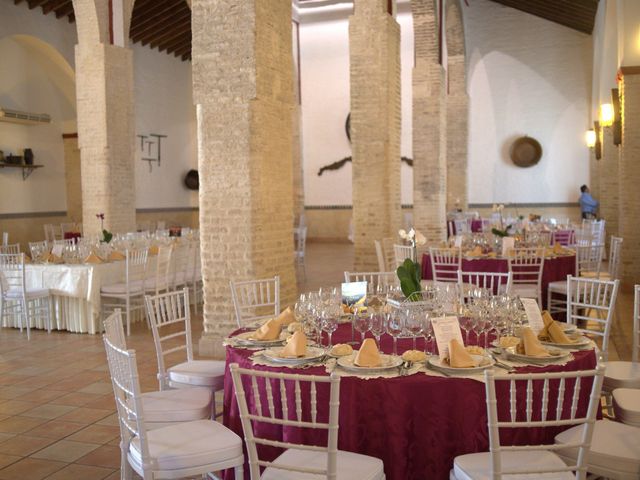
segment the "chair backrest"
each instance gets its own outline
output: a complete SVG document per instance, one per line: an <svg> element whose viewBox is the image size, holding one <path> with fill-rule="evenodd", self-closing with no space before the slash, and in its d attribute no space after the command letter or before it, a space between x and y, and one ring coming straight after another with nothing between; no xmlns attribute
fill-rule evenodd
<svg viewBox="0 0 640 480"><path fill-rule="evenodd" d="M458 282L457 270L461 270L462 261L461 248L437 248L431 247L429 250L431 262L433 281L440 282Z"/></svg>
<svg viewBox="0 0 640 480"><path fill-rule="evenodd" d="M457 280L460 292L464 292L464 285L472 285L478 288L486 289L491 291L493 295L510 292L512 284L512 273L510 272L505 273L499 272L470 272L458 270L457 273Z"/></svg>
<svg viewBox="0 0 640 480"><path fill-rule="evenodd" d="M242 327L248 324L259 320L276 316L280 313L280 283L279 276L266 279L241 281L231 281L230 285L236 316L236 320L239 327Z"/></svg>
<svg viewBox="0 0 640 480"><path fill-rule="evenodd" d="M200 258L200 244L198 239L189 241L189 254L186 260L185 276L185 280L186 284L192 285L196 282L197 278L198 268L197 268Z"/></svg>
<svg viewBox="0 0 640 480"><path fill-rule="evenodd" d="M76 243L74 239L57 239L53 241L53 245L60 245L64 247L75 248Z"/></svg>
<svg viewBox="0 0 640 480"><path fill-rule="evenodd" d="M14 244L8 244L0 245L0 254L19 254L20 252L20 245L21 244L18 243Z"/></svg>
<svg viewBox="0 0 640 480"><path fill-rule="evenodd" d="M602 337L602 354L606 360L608 353L608 344L619 285L619 280L604 280L567 276L567 323L580 326L579 331L597 337Z"/></svg>
<svg viewBox="0 0 640 480"><path fill-rule="evenodd" d="M455 231L454 235L460 235L466 233L471 233L470 219L464 218L455 218L453 221Z"/></svg>
<svg viewBox="0 0 640 480"><path fill-rule="evenodd" d="M7 232L3 232L2 235L2 244L3 246L8 245L9 241L9 233Z"/></svg>
<svg viewBox="0 0 640 480"><path fill-rule="evenodd" d="M148 260L148 249L144 248L145 249L133 250L127 250L125 254L126 258L125 263L125 281L127 285L127 290L129 291L134 282L144 282L146 276L146 272Z"/></svg>
<svg viewBox="0 0 640 480"><path fill-rule="evenodd" d="M587 272L592 272L596 277L599 276L602 262L602 256L604 245L591 242L582 243L571 246L576 252L576 271L579 276Z"/></svg>
<svg viewBox="0 0 640 480"><path fill-rule="evenodd" d="M521 474L531 474L530 479L545 473L575 472L576 479L582 480L586 478L586 462L593 433L594 423L600 400L600 395L604 371L604 367L601 363L595 370L550 373L495 375L492 369L485 370L486 398L491 460L489 479L501 480L503 476ZM581 426L582 434L579 441L571 444L540 444L523 446L501 445L500 429L518 429ZM506 468L502 463L502 452L556 450L561 448L577 448L578 452L575 464L564 465L558 461L559 466L550 466L543 463L527 467ZM580 393L590 391L588 400ZM496 390L501 391L497 396Z"/></svg>
<svg viewBox="0 0 640 480"><path fill-rule="evenodd" d="M512 272L512 280L513 284L525 284L541 286L542 280L542 276L544 265L544 249L540 248L515 248L508 251L508 259L509 271Z"/></svg>
<svg viewBox="0 0 640 480"><path fill-rule="evenodd" d="M47 240L39 242L29 242L29 246L31 258L35 260L40 257L44 254L49 252L49 245Z"/></svg>
<svg viewBox="0 0 640 480"><path fill-rule="evenodd" d="M525 233L525 241L529 244L533 244L541 246L547 246L551 245L552 235L552 231L538 230L526 230Z"/></svg>
<svg viewBox="0 0 640 480"><path fill-rule="evenodd" d="M575 243L575 238L574 240L575 233L573 229L560 229L553 232L552 237L552 243L558 243L564 246L570 245Z"/></svg>
<svg viewBox="0 0 640 480"><path fill-rule="evenodd" d="M587 234L591 236L593 242L600 244L604 243L605 239L604 232L605 234L605 220L598 220L582 219L582 230Z"/></svg>
<svg viewBox="0 0 640 480"><path fill-rule="evenodd" d="M189 265L190 258L192 254L191 250L192 246L191 242L185 241L177 242L173 247L173 251L171 255L169 278L170 288L173 290L177 289L178 284L181 280L184 283L187 269ZM182 279L180 278L182 273Z"/></svg>
<svg viewBox="0 0 640 480"><path fill-rule="evenodd" d="M126 349L126 338L120 309L115 309L113 313L104 320L104 335L110 342L114 346L121 349Z"/></svg>
<svg viewBox="0 0 640 480"><path fill-rule="evenodd" d="M376 253L377 260L378 264L378 268L381 272L386 270L386 263L383 249L382 242L379 240L374 240L374 242Z"/></svg>
<svg viewBox="0 0 640 480"><path fill-rule="evenodd" d="M623 243L623 239L619 237L611 236L610 243L610 252L608 264L608 271L610 279L619 279L620 266L621 254L621 248Z"/></svg>
<svg viewBox="0 0 640 480"><path fill-rule="evenodd" d="M632 356L632 361L636 362L640 361L640 285L635 285L634 290L634 303L633 326L633 333Z"/></svg>
<svg viewBox="0 0 640 480"><path fill-rule="evenodd" d="M306 249L306 245L307 227L305 226L301 226L294 229L295 238L296 242L296 254L297 258L303 260L305 256Z"/></svg>
<svg viewBox="0 0 640 480"><path fill-rule="evenodd" d="M142 460L142 465L149 465L150 459L146 429L144 424L142 399L136 360L135 350L126 350L116 344L104 334L103 339L116 403L123 451L129 451L129 445L135 437L139 437Z"/></svg>
<svg viewBox="0 0 640 480"><path fill-rule="evenodd" d="M399 267L407 258L415 261L414 255L414 251L413 247L409 246L394 244L393 247L394 251L395 267Z"/></svg>
<svg viewBox="0 0 640 480"><path fill-rule="evenodd" d="M387 289L390 287L399 285L399 281L396 272L351 272L345 271L344 276L345 282L367 282L367 291L370 293L376 293L379 287L383 289Z"/></svg>
<svg viewBox="0 0 640 480"><path fill-rule="evenodd" d="M24 254L20 253L16 254L4 254L0 253L0 288L2 292L13 291L20 291L24 297L26 288L25 286L24 263Z"/></svg>
<svg viewBox="0 0 640 480"><path fill-rule="evenodd" d="M158 365L158 375L161 391L168 387L166 356L178 352L185 351L186 361L193 361L193 350L191 332L189 292L187 287L181 291L169 292L154 296L145 295L145 302L147 315L152 328Z"/></svg>
<svg viewBox="0 0 640 480"><path fill-rule="evenodd" d="M311 376L244 369L235 363L230 366L248 453L251 480L260 480L260 467L268 466L275 469L322 476L330 480L336 480L337 471L337 452L340 378L335 374L328 376ZM278 448L289 448L326 453L327 462L324 468L286 464L282 462L266 462L258 457L257 445L267 445ZM327 442L323 445L313 445L297 444L262 436L263 428L254 428L254 423L261 426L270 425L280 428L284 426L292 426L298 429L327 430ZM328 399L328 418L317 408L320 398ZM326 384L329 384L329 394L325 394ZM290 402L295 396L295 403ZM288 407L295 404L295 409Z"/></svg>
<svg viewBox="0 0 640 480"><path fill-rule="evenodd" d="M172 245L161 245L158 249L158 253L156 257L155 282L155 295L158 295L162 292L168 291L171 286L171 261L174 249Z"/></svg>
<svg viewBox="0 0 640 480"><path fill-rule="evenodd" d="M381 240L382 246L385 262L385 268L381 271L390 271L395 270L396 266L394 250L393 245L394 247L395 242L393 238L389 237L386 237Z"/></svg>

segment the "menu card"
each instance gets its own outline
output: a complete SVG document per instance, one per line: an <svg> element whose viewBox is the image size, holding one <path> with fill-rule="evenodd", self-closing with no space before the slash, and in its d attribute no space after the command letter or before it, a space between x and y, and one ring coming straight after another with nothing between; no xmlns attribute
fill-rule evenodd
<svg viewBox="0 0 640 480"><path fill-rule="evenodd" d="M523 305L530 327L536 335L544 328L544 322L538 305L536 299L524 298L520 298Z"/></svg>
<svg viewBox="0 0 640 480"><path fill-rule="evenodd" d="M342 299L342 305L353 308L357 308L365 305L367 292L367 282L350 282L348 283L342 283L341 289Z"/></svg>
<svg viewBox="0 0 640 480"><path fill-rule="evenodd" d="M64 245L54 245L51 252L54 255L58 257L61 257L64 249Z"/></svg>
<svg viewBox="0 0 640 480"><path fill-rule="evenodd" d="M502 242L502 256L507 258L509 250L514 248L515 246L515 238L511 237L503 237Z"/></svg>
<svg viewBox="0 0 640 480"><path fill-rule="evenodd" d="M462 235L456 235L454 238L454 247L458 248L462 247L462 243L463 239Z"/></svg>
<svg viewBox="0 0 640 480"><path fill-rule="evenodd" d="M444 316L446 317L433 318L432 323L440 360L444 361L445 358L449 358L448 351L448 347L450 340L456 339L462 345L464 345L462 334L458 318L455 316Z"/></svg>

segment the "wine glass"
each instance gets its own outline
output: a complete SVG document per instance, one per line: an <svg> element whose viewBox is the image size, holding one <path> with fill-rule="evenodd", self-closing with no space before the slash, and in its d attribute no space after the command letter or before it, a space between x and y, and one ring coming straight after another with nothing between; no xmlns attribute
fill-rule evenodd
<svg viewBox="0 0 640 480"><path fill-rule="evenodd" d="M405 313L405 327L408 332L412 335L413 345L413 350L417 349L416 348L416 337L421 335L422 329L423 328L422 319L419 312L414 309L408 309Z"/></svg>
<svg viewBox="0 0 640 480"><path fill-rule="evenodd" d="M425 340L425 346L424 351L426 355L431 355L431 350L429 346L433 338L433 326L431 321L431 317L429 312L425 312L421 318L422 322L422 334Z"/></svg>
<svg viewBox="0 0 640 480"><path fill-rule="evenodd" d="M365 342L364 341L366 332L369 331L371 323L371 314L367 312L360 308L356 314L355 314L353 319L353 323L355 330L359 332L361 336L361 343Z"/></svg>
<svg viewBox="0 0 640 480"><path fill-rule="evenodd" d="M325 309L321 311L321 329L328 334L328 349L332 348L332 338L333 332L337 331L338 323L338 318L331 309Z"/></svg>
<svg viewBox="0 0 640 480"><path fill-rule="evenodd" d="M387 333L393 337L393 354L397 356L397 340L398 336L402 333L404 329L404 324L403 317L398 311L394 311L394 312L386 314L386 327Z"/></svg>
<svg viewBox="0 0 640 480"><path fill-rule="evenodd" d="M379 349L381 345L380 342L381 335L385 333L385 318L383 312L375 312L371 314L370 323L370 331L374 336Z"/></svg>

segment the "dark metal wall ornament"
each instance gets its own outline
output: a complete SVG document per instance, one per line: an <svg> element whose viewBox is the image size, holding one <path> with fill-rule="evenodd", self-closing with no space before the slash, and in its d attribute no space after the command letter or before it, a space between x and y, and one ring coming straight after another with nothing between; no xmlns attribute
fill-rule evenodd
<svg viewBox="0 0 640 480"><path fill-rule="evenodd" d="M535 138L524 136L515 140L512 145L510 151L510 157L514 164L519 167L526 168L536 165L539 162L543 152L541 145Z"/></svg>
<svg viewBox="0 0 640 480"><path fill-rule="evenodd" d="M619 89L614 87L611 91L612 100L612 104L614 112L614 120L612 125L613 143L616 147L622 143L622 124L621 117L620 102Z"/></svg>
<svg viewBox="0 0 640 480"><path fill-rule="evenodd" d="M137 135L140 140L140 149L143 155L141 160L148 162L149 167L149 171L151 174L154 161L159 168L161 165L161 140L168 137L165 135L151 133L147 135ZM152 146L157 145L154 156L152 153ZM156 140L145 140L148 138L153 138ZM145 154L145 145L146 147L146 157Z"/></svg>
<svg viewBox="0 0 640 480"><path fill-rule="evenodd" d="M594 121L594 130L596 134L595 152L595 156L596 160L600 160L602 157L602 144L601 137L602 133L601 131L600 122L598 121Z"/></svg>
<svg viewBox="0 0 640 480"><path fill-rule="evenodd" d="M186 187L190 190L199 190L199 174L197 170L196 170L191 169L186 175L184 181Z"/></svg>

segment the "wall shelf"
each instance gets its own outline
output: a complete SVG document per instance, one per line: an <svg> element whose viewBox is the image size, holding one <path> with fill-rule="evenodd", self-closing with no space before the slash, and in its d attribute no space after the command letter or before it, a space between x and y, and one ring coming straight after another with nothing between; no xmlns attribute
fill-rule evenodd
<svg viewBox="0 0 640 480"><path fill-rule="evenodd" d="M22 173L23 181L27 179L31 175L35 169L43 167L43 165L34 165L16 164L12 164L0 162L0 168L22 168Z"/></svg>

